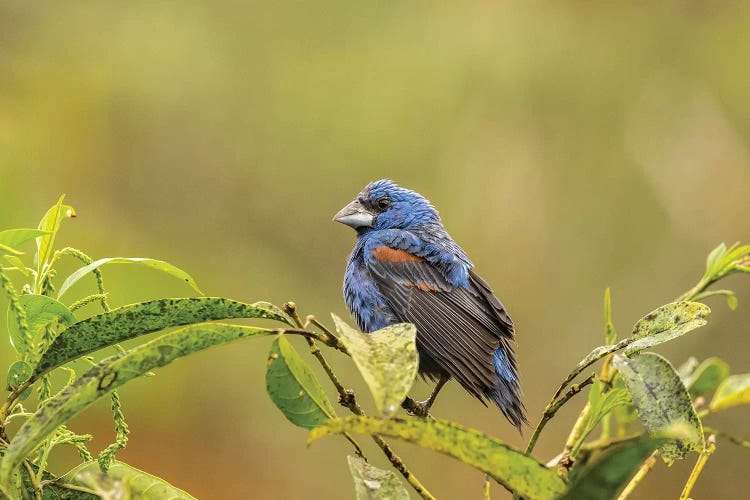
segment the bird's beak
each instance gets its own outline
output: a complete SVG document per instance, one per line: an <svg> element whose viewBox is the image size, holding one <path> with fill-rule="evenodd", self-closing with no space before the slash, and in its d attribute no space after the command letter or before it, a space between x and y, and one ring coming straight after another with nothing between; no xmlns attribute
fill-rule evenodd
<svg viewBox="0 0 750 500"><path fill-rule="evenodd" d="M338 212L333 218L333 221L339 222L355 229L362 227L373 227L374 218L374 214L370 213L361 203L357 198Z"/></svg>

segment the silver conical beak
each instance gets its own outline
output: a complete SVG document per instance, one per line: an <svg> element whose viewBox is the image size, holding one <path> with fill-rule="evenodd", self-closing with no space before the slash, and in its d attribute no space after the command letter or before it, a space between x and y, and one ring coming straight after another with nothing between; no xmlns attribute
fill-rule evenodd
<svg viewBox="0 0 750 500"><path fill-rule="evenodd" d="M342 223L355 229L362 227L373 227L374 215L365 208L357 198L343 208L333 217L333 221Z"/></svg>

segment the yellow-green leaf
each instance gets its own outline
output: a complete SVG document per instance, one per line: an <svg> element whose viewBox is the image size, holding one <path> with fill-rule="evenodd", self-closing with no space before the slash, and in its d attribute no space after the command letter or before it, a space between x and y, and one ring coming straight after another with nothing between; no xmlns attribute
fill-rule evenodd
<svg viewBox="0 0 750 500"><path fill-rule="evenodd" d="M396 324L368 334L362 333L348 325L336 315L332 315L340 338L366 382L375 400L376 407L380 415L387 417L393 415L398 409L412 387L418 369L418 357L415 344L416 328L410 324Z"/></svg>
<svg viewBox="0 0 750 500"><path fill-rule="evenodd" d="M348 463L354 481L356 500L409 500L409 495L396 474L391 471L385 471L370 464L361 458L354 456L347 456Z"/></svg>
<svg viewBox="0 0 750 500"><path fill-rule="evenodd" d="M707 322L705 318L710 314L710 308L704 304L697 302L686 302L682 301L665 305L648 314L636 323L631 338L637 339L626 347L625 353L629 355L639 351L671 340L699 327L704 326Z"/></svg>
<svg viewBox="0 0 750 500"><path fill-rule="evenodd" d="M60 226L61 221L65 217L75 217L75 210L72 206L62 205L65 195L61 195L56 204L49 209L39 223L38 229L46 234L36 237L37 245L37 252L35 261L40 272L52 254L55 238Z"/></svg>
<svg viewBox="0 0 750 500"><path fill-rule="evenodd" d="M54 483L60 490L66 485L83 486L96 492L103 498L120 498L132 500L195 500L190 494L173 486L164 480L121 462L117 462L110 467L107 473L101 473L97 460L87 462L76 467Z"/></svg>
<svg viewBox="0 0 750 500"><path fill-rule="evenodd" d="M488 474L507 488L526 498L543 500L557 498L566 490L565 484L556 473L532 457L476 430L451 422L438 419L420 419L416 418L383 420L367 417L355 417L336 419L311 431L308 440L308 444L327 435L344 433L375 434L397 438L451 456Z"/></svg>
<svg viewBox="0 0 750 500"><path fill-rule="evenodd" d="M627 390L643 424L652 434L663 432L677 424L686 424L694 433L687 439L677 439L660 446L660 454L668 465L676 459L682 459L689 450L700 452L704 449L704 438L702 424L693 407L692 400L674 368L666 359L655 353L644 353L632 358L615 355L613 362L624 382Z"/></svg>
<svg viewBox="0 0 750 500"><path fill-rule="evenodd" d="M103 265L112 263L127 264L140 264L166 273L173 276L186 283L198 293L203 295L194 280L189 274L167 262L148 258L136 258L115 257L100 259L80 268L67 277L61 286L58 295L58 299L62 297L70 288L73 285L85 276Z"/></svg>
<svg viewBox="0 0 750 500"><path fill-rule="evenodd" d="M307 429L312 429L335 417L335 411L319 382L311 370L284 335L280 334L272 343L269 355L266 374L267 391L272 400L285 416L294 424Z"/></svg>
<svg viewBox="0 0 750 500"><path fill-rule="evenodd" d="M713 411L722 410L736 406L750 403L750 374L741 374L727 377L720 385L717 389L709 408Z"/></svg>
<svg viewBox="0 0 750 500"><path fill-rule="evenodd" d="M35 238L49 234L48 232L36 229L26 228L20 228L16 229L12 229L0 231L0 245L4 245L16 249L23 244L28 241L35 239Z"/></svg>

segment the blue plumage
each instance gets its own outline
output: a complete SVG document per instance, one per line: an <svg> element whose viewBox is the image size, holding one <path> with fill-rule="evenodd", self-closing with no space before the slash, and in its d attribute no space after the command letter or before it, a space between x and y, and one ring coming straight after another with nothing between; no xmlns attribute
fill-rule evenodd
<svg viewBox="0 0 750 500"><path fill-rule="evenodd" d="M446 232L434 207L418 193L401 187L389 180L381 180L368 184L356 198L333 218L354 228L358 234L357 242L350 256L344 280L344 296L348 307L363 331L370 332L398 322L409 322L416 325L421 375L438 382L435 391L421 406L427 413L443 383L453 377L470 393L482 401L493 401L517 428L526 420L523 407L513 346L514 331L511 319L487 283L472 270L473 265L465 253Z"/></svg>

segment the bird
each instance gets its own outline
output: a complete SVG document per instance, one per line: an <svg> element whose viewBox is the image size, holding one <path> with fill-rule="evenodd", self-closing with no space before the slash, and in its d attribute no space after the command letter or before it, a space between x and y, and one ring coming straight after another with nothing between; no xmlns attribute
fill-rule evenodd
<svg viewBox="0 0 750 500"><path fill-rule="evenodd" d="M512 319L487 282L476 273L468 256L446 231L434 206L423 196L388 179L372 181L348 204L335 215L333 220L353 228L357 234L357 241L348 259L343 284L344 300L362 332L368 333L399 323L413 323L416 328L416 345L419 358L419 375L437 384L426 400L418 403L412 413L426 417L443 385L454 378L466 391L484 404L492 402L519 431L527 421L522 398L516 357L514 325Z"/></svg>

